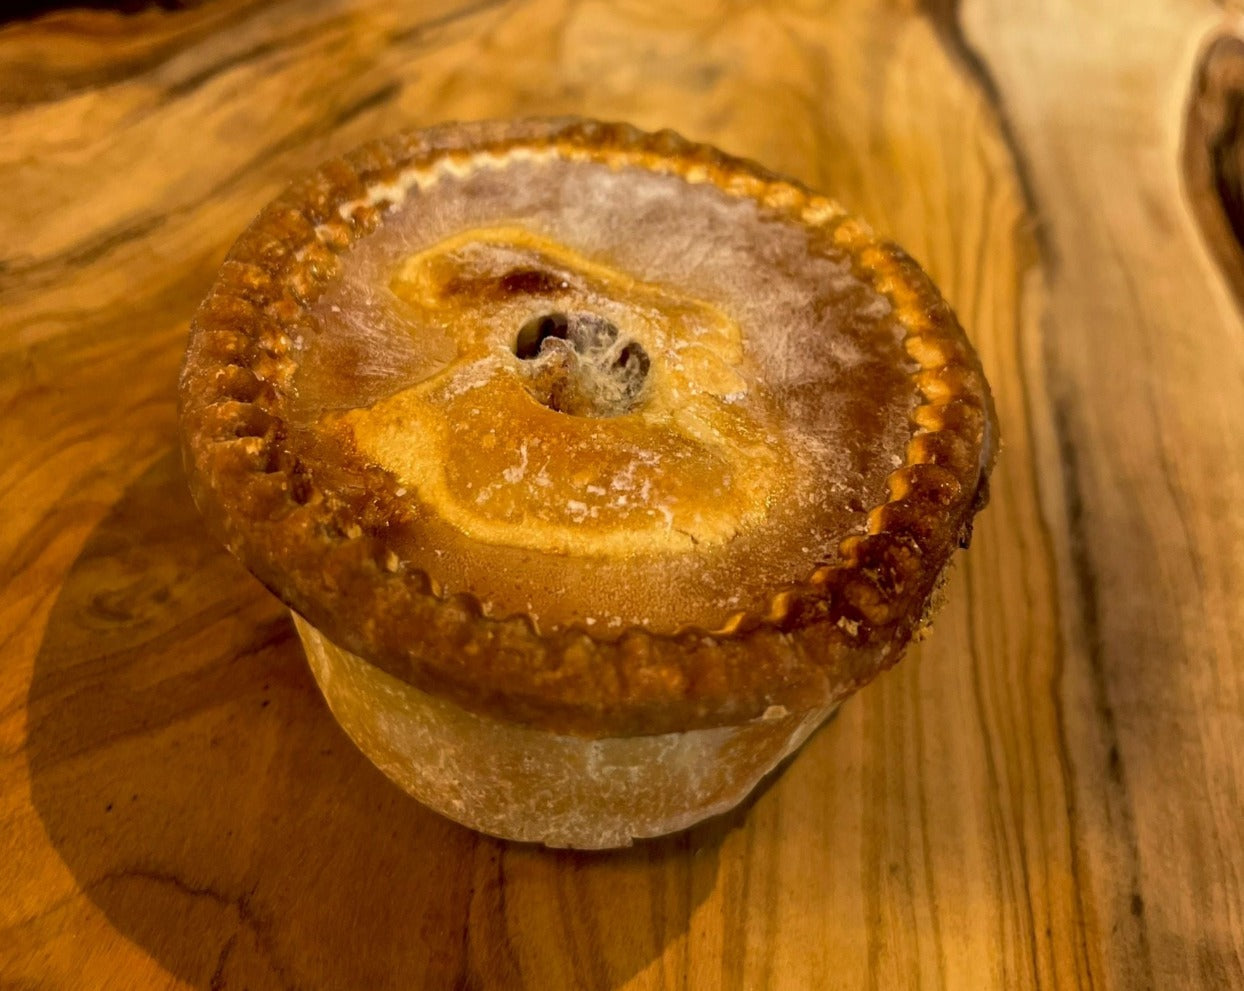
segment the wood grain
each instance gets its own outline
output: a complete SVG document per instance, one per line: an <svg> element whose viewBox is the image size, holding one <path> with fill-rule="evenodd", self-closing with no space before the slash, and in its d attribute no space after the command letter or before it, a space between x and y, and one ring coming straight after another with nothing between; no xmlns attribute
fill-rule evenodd
<svg viewBox="0 0 1244 991"><path fill-rule="evenodd" d="M0 232L0 986L26 988L1244 988L1244 520L1235 493L1244 488L1244 355L1237 232L1239 60L1234 17L1198 0L876 0L650 3L581 0L269 3L217 0L182 12L66 12L0 29ZM231 240L291 174L375 135L440 119L570 111L678 129L822 187L901 242L934 274L979 346L999 402L1005 445L989 506L928 641L846 707L747 808L686 834L607 855L551 853L474 836L408 801L350 746L319 699L283 610L200 530L174 455L173 383L188 319Z"/></svg>
<svg viewBox="0 0 1244 991"><path fill-rule="evenodd" d="M1244 295L1244 113L1244 38L1228 31L1214 36L1205 46L1198 59L1195 77L1188 104L1183 145L1183 164L1188 198L1211 251L1239 299Z"/></svg>

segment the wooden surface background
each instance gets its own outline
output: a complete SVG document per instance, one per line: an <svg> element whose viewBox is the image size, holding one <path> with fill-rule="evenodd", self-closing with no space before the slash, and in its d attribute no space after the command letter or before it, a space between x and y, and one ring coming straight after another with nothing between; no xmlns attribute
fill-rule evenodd
<svg viewBox="0 0 1244 991"><path fill-rule="evenodd" d="M1244 50L1237 13L1204 0L867 0L742 2L214 0L181 12L65 13L0 27L0 980L2 988L810 989L815 988L1244 988L1244 261ZM229 243L290 175L376 135L441 119L568 111L677 129L792 174L834 195L905 245L936 277L978 345L997 395L1006 444L988 508L929 640L857 698L745 809L686 834L609 855L551 853L478 837L419 808L352 749L318 696L285 613L202 530L182 485L174 449L174 381L189 318Z"/></svg>

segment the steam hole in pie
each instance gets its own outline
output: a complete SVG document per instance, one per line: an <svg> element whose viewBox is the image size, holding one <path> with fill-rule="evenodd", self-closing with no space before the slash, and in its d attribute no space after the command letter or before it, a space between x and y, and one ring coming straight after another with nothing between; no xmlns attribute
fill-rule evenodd
<svg viewBox="0 0 1244 991"><path fill-rule="evenodd" d="M568 319L564 313L550 313L531 318L523 324L516 339L515 352L520 359L529 360L537 357L545 341L550 337L563 339L567 337Z"/></svg>
<svg viewBox="0 0 1244 991"><path fill-rule="evenodd" d="M634 410L642 399L652 362L647 351L638 340L622 338L616 326L608 320L593 314L552 312L534 316L523 323L515 340L515 354L525 365L527 390L536 400L555 411L577 416L608 417L621 415Z"/></svg>

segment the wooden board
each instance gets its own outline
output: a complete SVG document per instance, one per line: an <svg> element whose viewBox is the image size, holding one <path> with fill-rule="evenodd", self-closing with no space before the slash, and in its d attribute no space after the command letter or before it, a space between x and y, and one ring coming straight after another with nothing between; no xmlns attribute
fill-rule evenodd
<svg viewBox="0 0 1244 991"><path fill-rule="evenodd" d="M180 12L65 13L0 28L0 939L0 986L20 988L1244 988L1244 442L1244 328L1240 322L1244 63L1236 18L1203 0L907 0L640 3L599 0L214 2ZM997 395L1005 443L992 498L929 639L848 705L748 807L682 835L609 854L552 853L478 837L419 808L355 751L324 708L283 610L203 533L183 486L174 445L174 380L189 317L233 237L292 174L377 134L444 119L562 111L670 127L760 160L831 193L910 249L942 285L979 347Z"/></svg>

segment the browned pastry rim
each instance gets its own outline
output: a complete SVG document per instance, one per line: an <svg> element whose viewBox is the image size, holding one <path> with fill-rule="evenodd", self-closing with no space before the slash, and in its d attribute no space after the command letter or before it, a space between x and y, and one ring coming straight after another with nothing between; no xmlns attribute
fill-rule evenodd
<svg viewBox="0 0 1244 991"><path fill-rule="evenodd" d="M372 143L297 182L262 212L231 250L210 293L195 316L179 389L185 460L194 498L214 531L269 588L338 644L422 690L448 698L471 710L560 732L605 736L682 731L828 704L849 694L896 660L924 618L938 580L957 546L966 545L974 512L983 504L996 444L992 401L978 361L950 308L918 265L898 247L879 240L833 202L767 170L666 131L647 134L629 126L567 118L445 125ZM852 256L856 273L888 298L905 333L904 348L919 368L911 376L918 396L903 465L888 476L888 499L868 514L866 531L825 550L827 562L798 583L773 590L765 614L738 613L720 630L685 629L669 636L634 627L609 635L578 627L540 633L526 616L488 618L470 595L439 596L426 573L405 566L393 549L384 507L398 483L377 467L358 486L324 485L310 470L286 431L297 354L292 342L308 324L308 309L338 272L338 255L382 224L385 211L418 176L484 159L500 164L517 152L649 169L752 199L803 224L821 226Z"/></svg>

